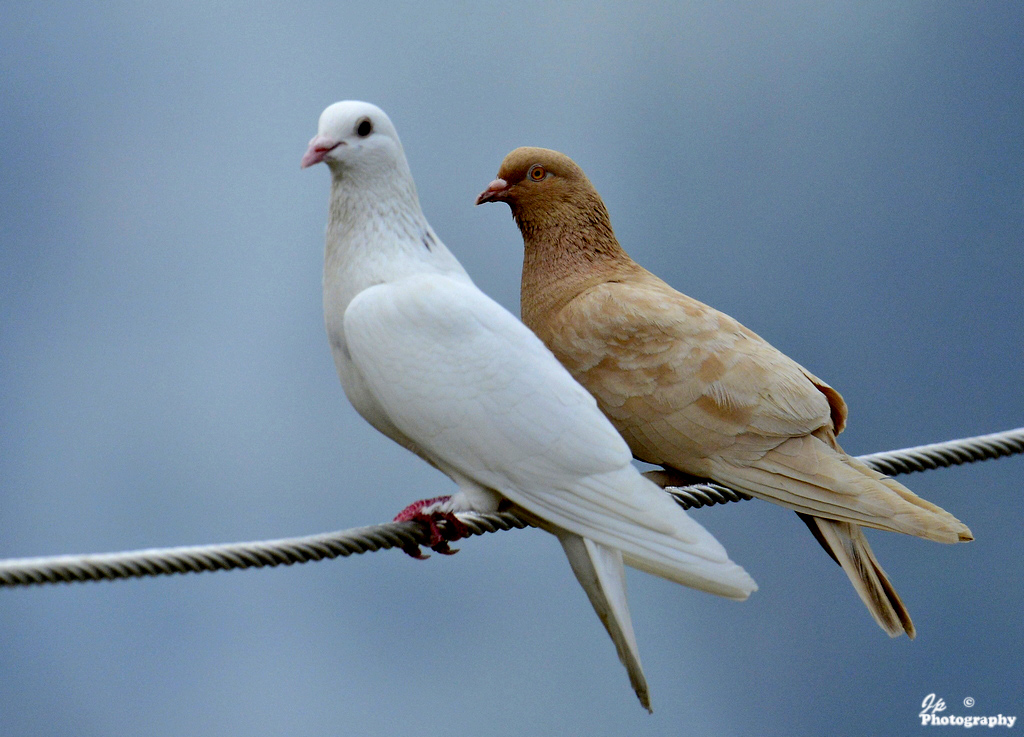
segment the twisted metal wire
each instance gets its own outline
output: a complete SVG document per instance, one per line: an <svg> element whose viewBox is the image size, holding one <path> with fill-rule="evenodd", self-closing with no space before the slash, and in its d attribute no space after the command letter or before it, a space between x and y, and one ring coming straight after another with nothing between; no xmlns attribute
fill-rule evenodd
<svg viewBox="0 0 1024 737"><path fill-rule="evenodd" d="M888 475L906 474L1003 457L1024 452L1024 427L1010 430L963 439L859 456L860 460L877 470Z"/></svg>
<svg viewBox="0 0 1024 737"><path fill-rule="evenodd" d="M429 531L415 522L393 522L384 524L295 538L228 544L161 548L115 553L12 559L0 561L0 587L8 587L116 579L296 564L398 547L406 550L428 543ZM860 460L885 474L896 475L997 458L1024 452L1024 427L998 433L861 456ZM653 471L652 476L686 509L749 499L749 495L709 482L672 487L672 477ZM471 536L529 526L528 522L511 512L494 514L465 513L457 515Z"/></svg>
<svg viewBox="0 0 1024 737"><path fill-rule="evenodd" d="M389 523L300 537L250 542L148 549L115 553L58 556L0 560L0 587L92 581L289 565L395 548L408 549L429 543L429 532L417 522L407 521ZM466 513L457 515L471 536L531 526L514 514L508 512L488 515ZM443 529L447 523L439 520L438 525Z"/></svg>

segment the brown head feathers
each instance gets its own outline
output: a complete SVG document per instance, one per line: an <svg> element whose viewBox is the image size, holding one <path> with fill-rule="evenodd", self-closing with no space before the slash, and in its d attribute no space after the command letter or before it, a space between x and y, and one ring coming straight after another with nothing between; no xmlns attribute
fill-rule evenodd
<svg viewBox="0 0 1024 737"><path fill-rule="evenodd" d="M525 321L557 308L578 292L600 282L619 278L623 272L632 273L640 269L622 249L614 234L608 212L600 196L580 167L566 155L553 150L533 147L520 147L508 154L501 164L498 175L478 197L477 204L488 202L504 202L509 205L524 240L524 258L521 304Z"/></svg>
<svg viewBox="0 0 1024 737"><path fill-rule="evenodd" d="M581 168L569 157L557 151L534 147L522 147L514 150L505 157L499 169L498 176L478 198L477 205L486 202L506 202L525 236L528 231L544 230L554 227L561 229L567 226L597 228L613 238L609 217L601 198Z"/></svg>

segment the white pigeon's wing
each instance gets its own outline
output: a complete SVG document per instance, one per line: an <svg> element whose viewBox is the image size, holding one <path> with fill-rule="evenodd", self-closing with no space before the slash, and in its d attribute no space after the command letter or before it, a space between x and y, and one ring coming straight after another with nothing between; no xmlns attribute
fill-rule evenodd
<svg viewBox="0 0 1024 737"><path fill-rule="evenodd" d="M496 491L541 520L622 552L629 564L685 584L734 598L744 598L757 587L745 572L729 560L721 544L632 467L629 449L597 407L596 402L523 324L470 283L435 274L413 276L368 288L351 301L344 318L345 339L353 361L388 418L442 469Z"/></svg>
<svg viewBox="0 0 1024 737"><path fill-rule="evenodd" d="M524 481L542 475L575 477L616 470L630 461L631 453L623 440L601 414L594 399L558 364L555 358L525 326L471 284L439 275L420 274L364 290L351 302L344 316L345 339L350 355L389 417L408 435L480 482L480 474L500 469L505 474L525 474Z"/></svg>

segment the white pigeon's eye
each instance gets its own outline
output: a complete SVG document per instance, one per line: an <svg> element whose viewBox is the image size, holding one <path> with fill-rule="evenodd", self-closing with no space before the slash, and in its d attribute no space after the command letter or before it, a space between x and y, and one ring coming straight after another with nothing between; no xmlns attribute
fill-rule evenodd
<svg viewBox="0 0 1024 737"><path fill-rule="evenodd" d="M547 173L542 165L536 164L528 170L528 177L534 181L540 181L546 177Z"/></svg>
<svg viewBox="0 0 1024 737"><path fill-rule="evenodd" d="M373 125L369 118L364 118L357 123L356 132L359 137L367 137L373 131Z"/></svg>

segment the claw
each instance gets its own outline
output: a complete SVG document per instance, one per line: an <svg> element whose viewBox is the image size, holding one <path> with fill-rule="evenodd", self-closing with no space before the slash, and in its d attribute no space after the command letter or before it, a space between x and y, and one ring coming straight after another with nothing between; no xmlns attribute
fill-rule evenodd
<svg viewBox="0 0 1024 737"><path fill-rule="evenodd" d="M431 507L436 507L451 498L446 496L416 502L402 510L392 521L414 521L425 527L428 534L428 546L437 553L445 555L453 555L459 551L448 546L450 542L469 536L469 529L451 512L442 512L438 510L427 512L423 511ZM431 556L422 553L418 545L403 546L403 551L417 560L425 560ZM439 522L443 523L443 528L439 526Z"/></svg>
<svg viewBox="0 0 1024 737"><path fill-rule="evenodd" d="M409 546L403 546L402 549L407 555L417 560L428 560L431 556L423 553L418 545L411 545Z"/></svg>

